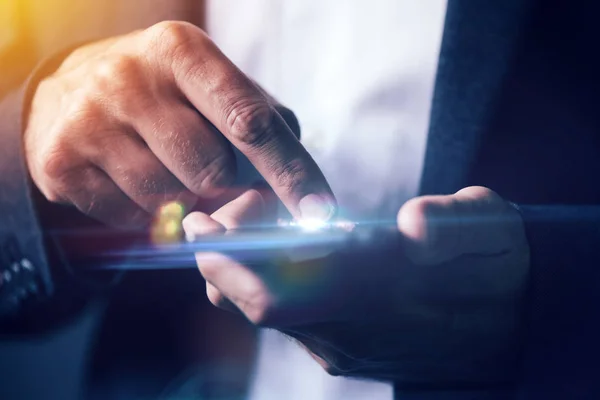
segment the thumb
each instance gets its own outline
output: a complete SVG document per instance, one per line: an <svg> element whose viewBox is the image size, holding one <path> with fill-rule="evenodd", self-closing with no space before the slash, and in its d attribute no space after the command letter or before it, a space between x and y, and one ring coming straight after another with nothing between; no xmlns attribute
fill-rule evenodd
<svg viewBox="0 0 600 400"><path fill-rule="evenodd" d="M520 216L516 209L494 192L484 187L468 187L452 195L424 196L415 198L407 202L398 213L398 227L404 240L404 249L409 259L418 264L428 265L446 262L463 255L499 255L513 250L526 240Z"/></svg>
<svg viewBox="0 0 600 400"><path fill-rule="evenodd" d="M263 197L260 192L254 189L250 189L239 196L216 211L211 215L212 219L223 225L227 230L236 229L246 226L250 226L260 224L265 211L265 206Z"/></svg>

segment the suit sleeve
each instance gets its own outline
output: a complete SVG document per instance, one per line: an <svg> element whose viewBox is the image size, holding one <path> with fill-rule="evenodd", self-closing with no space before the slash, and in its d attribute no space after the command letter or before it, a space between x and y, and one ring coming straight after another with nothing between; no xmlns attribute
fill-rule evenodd
<svg viewBox="0 0 600 400"><path fill-rule="evenodd" d="M18 91L10 93L0 101L0 334L35 334L61 325L77 315L93 297L104 294L118 279L117 274L85 276L74 272L59 243L48 231L49 222L58 223L56 219L57 210L47 203L31 183L26 165L22 143L23 121L32 93L40 79L54 71L75 46L57 53L40 64ZM71 210L61 214L63 222L78 218Z"/></svg>
<svg viewBox="0 0 600 400"><path fill-rule="evenodd" d="M598 385L600 350L600 206L519 206L526 228L531 251L531 305L528 318L528 335L524 351L524 365L520 398L573 398L588 398L599 389Z"/></svg>
<svg viewBox="0 0 600 400"><path fill-rule="evenodd" d="M21 89L6 96L0 103L0 299L0 318L15 314L22 306L29 302L52 296L54 289L51 279L43 243L43 235L36 217L31 196L27 171L24 160L21 138L21 124L22 106L26 90L24 85Z"/></svg>

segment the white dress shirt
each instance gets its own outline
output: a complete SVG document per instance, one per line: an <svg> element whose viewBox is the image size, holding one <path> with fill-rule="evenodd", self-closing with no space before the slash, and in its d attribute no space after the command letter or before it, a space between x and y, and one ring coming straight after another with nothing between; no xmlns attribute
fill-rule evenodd
<svg viewBox="0 0 600 400"><path fill-rule="evenodd" d="M432 97L446 10L446 0L284 0L212 0L207 14L208 32L228 57L276 98L295 112L302 126L302 140L325 174L345 215L354 219L394 219L402 203L417 194L423 165ZM293 342L274 331L263 331L261 339L257 369L251 396L252 400L348 400L357 399L388 400L393 398L391 384L331 377Z"/></svg>

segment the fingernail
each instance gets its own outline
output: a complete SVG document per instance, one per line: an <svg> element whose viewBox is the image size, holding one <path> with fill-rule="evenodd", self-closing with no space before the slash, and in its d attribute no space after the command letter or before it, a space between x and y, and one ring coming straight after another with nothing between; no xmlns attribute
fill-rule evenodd
<svg viewBox="0 0 600 400"><path fill-rule="evenodd" d="M299 205L300 214L303 219L314 219L322 221L326 221L333 217L335 210L335 206L332 201L318 195L310 194L300 200Z"/></svg>
<svg viewBox="0 0 600 400"><path fill-rule="evenodd" d="M194 232L194 223L189 216L185 218L184 218L182 222L182 226L185 234L185 238L187 242L193 242L196 240L196 236Z"/></svg>

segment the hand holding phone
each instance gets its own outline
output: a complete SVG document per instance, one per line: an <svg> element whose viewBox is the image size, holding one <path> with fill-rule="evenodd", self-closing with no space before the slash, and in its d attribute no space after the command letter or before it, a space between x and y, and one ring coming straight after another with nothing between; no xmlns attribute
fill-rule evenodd
<svg viewBox="0 0 600 400"><path fill-rule="evenodd" d="M394 381L407 386L458 388L505 383L510 379L518 358L522 299L528 268L528 250L519 214L496 194L484 188L469 188L450 196L423 196L407 202L398 213L398 222L393 229L358 225L339 242L327 243L335 250L324 256L294 261L287 258L274 258L269 262L247 263L223 253L197 252L198 268L206 280L207 295L213 304L242 314L254 324L279 330L299 341L327 371L336 374ZM193 214L186 220L185 231L200 235L254 225L252 216L260 215L260 198L249 192L212 214ZM310 233L301 229L298 233L304 244L310 243ZM317 225L317 237L327 231L327 225Z"/></svg>

